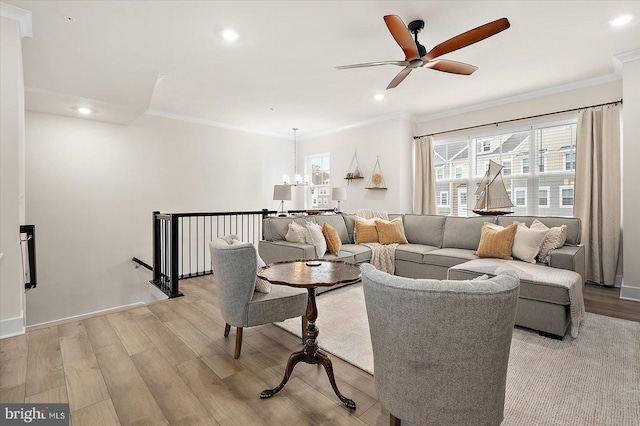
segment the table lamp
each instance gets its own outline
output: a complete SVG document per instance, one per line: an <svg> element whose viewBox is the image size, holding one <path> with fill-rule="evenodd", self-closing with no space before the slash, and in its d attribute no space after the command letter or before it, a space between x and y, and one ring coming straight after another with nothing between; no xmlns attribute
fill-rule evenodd
<svg viewBox="0 0 640 426"><path fill-rule="evenodd" d="M336 212L340 212L340 202L341 200L345 200L347 199L347 195L346 188L344 187L340 187L336 188L332 188L332 200L336 200L338 201L336 209Z"/></svg>
<svg viewBox="0 0 640 426"><path fill-rule="evenodd" d="M280 208L280 212L279 216L283 217L286 216L284 209L284 200L291 200L291 185L274 185L273 200L281 200Z"/></svg>

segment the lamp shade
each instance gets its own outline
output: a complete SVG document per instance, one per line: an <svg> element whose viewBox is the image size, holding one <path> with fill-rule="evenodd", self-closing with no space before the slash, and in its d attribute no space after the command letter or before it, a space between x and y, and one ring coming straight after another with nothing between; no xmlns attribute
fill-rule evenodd
<svg viewBox="0 0 640 426"><path fill-rule="evenodd" d="M289 185L274 185L273 201L274 200L291 200L291 186Z"/></svg>
<svg viewBox="0 0 640 426"><path fill-rule="evenodd" d="M345 187L340 187L336 188L332 188L332 200L346 200L347 198L347 192Z"/></svg>

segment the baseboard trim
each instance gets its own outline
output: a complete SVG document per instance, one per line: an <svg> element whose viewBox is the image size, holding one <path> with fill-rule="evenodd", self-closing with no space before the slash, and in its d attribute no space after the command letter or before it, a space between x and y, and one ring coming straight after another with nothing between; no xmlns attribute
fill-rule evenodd
<svg viewBox="0 0 640 426"><path fill-rule="evenodd" d="M625 287L624 282L621 287L620 295L620 299L640 302L640 287L634 287L626 286Z"/></svg>
<svg viewBox="0 0 640 426"><path fill-rule="evenodd" d="M25 334L24 315L24 311L22 311L20 316L3 320L0 320L0 339L16 336L20 335Z"/></svg>
<svg viewBox="0 0 640 426"><path fill-rule="evenodd" d="M108 313L113 313L124 310L129 309L136 306L144 306L146 302L136 302L131 304L100 310L78 315L67 317L60 319L45 322L31 325L27 326L26 329L28 331L36 330L41 328L45 328L53 326L61 325L65 323L80 320L91 317L97 315Z"/></svg>

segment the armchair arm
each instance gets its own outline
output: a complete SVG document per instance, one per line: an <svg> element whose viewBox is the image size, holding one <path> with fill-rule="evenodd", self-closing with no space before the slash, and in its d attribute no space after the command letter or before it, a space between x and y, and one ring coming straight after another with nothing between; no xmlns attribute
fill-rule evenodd
<svg viewBox="0 0 640 426"><path fill-rule="evenodd" d="M315 249L313 245L288 242L289 241L268 241L260 240L258 246L259 253L264 262L268 264L277 261L304 259L312 259L316 257Z"/></svg>
<svg viewBox="0 0 640 426"><path fill-rule="evenodd" d="M583 245L572 246L566 245L551 251L550 254L549 266L556 268L575 271L581 275L583 283L586 281L586 273L585 250Z"/></svg>

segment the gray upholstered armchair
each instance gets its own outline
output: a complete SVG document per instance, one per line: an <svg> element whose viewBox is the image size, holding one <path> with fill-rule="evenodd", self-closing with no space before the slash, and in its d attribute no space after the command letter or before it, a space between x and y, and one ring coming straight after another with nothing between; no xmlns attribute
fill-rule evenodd
<svg viewBox="0 0 640 426"><path fill-rule="evenodd" d="M507 368L519 289L519 279L514 276L502 274L490 279L479 279L471 281L445 281L396 277L379 271L367 264L362 264L362 278L373 349L375 383L381 405L389 411L392 425L400 425L400 419L419 425L499 425L503 418Z"/></svg>
<svg viewBox="0 0 640 426"><path fill-rule="evenodd" d="M263 293L255 292L257 267L257 255L255 247L249 243L242 243L227 238L217 239L210 243L210 248L213 272L219 298L219 305L222 316L226 323L224 336L228 337L231 325L236 327L236 341L234 358L239 358L242 344L242 334L243 328L280 321L290 318L301 316L304 330L305 315L308 294L306 290L292 288L287 286L275 285L270 293Z"/></svg>

